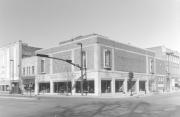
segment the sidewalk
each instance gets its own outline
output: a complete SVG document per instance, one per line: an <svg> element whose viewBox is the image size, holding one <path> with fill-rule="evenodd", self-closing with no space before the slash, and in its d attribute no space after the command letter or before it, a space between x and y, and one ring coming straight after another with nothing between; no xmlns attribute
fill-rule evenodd
<svg viewBox="0 0 180 117"><path fill-rule="evenodd" d="M143 93L137 94L133 94L133 96L130 96L130 93L124 94L104 94L99 96L87 95L82 95L84 96L78 95L62 95L48 94L38 95L30 94L32 95L28 94L23 94L25 95L19 94L2 94L1 92L0 97L1 98L7 98L22 99L34 99L49 98L137 98L149 96L158 95L169 95L175 93L180 93L180 91L175 91L177 92L171 92L155 93L149 93L147 94Z"/></svg>
<svg viewBox="0 0 180 117"><path fill-rule="evenodd" d="M39 98L37 96L33 95L30 96L30 95L16 94L12 94L4 93L6 94L0 93L0 98L4 98L17 99L28 99L33 100Z"/></svg>

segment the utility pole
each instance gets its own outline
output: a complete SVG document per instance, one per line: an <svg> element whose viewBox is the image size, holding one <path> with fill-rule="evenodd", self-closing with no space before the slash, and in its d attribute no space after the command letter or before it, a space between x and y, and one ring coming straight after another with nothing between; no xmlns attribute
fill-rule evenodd
<svg viewBox="0 0 180 117"><path fill-rule="evenodd" d="M10 62L11 74L12 79L11 84L11 93L14 93L14 60L11 59Z"/></svg>
<svg viewBox="0 0 180 117"><path fill-rule="evenodd" d="M81 73L81 95L83 95L83 56L82 43L77 43L77 45L80 45L81 49L80 49L81 63L81 69L80 67Z"/></svg>
<svg viewBox="0 0 180 117"><path fill-rule="evenodd" d="M129 72L128 76L129 78L128 79L130 86L131 93L130 96L133 96L132 91L132 81L134 77L134 73L133 72Z"/></svg>
<svg viewBox="0 0 180 117"><path fill-rule="evenodd" d="M166 54L168 57L168 73L167 71L168 78L169 90L170 91L171 91L171 87L172 89L171 84L170 71L170 65L169 56L171 56L175 54L172 52L166 52Z"/></svg>

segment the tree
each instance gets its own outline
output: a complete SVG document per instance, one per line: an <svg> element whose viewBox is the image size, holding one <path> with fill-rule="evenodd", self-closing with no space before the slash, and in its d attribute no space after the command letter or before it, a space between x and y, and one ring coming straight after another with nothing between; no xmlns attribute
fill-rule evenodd
<svg viewBox="0 0 180 117"><path fill-rule="evenodd" d="M68 82L70 82L74 79L74 75L71 70L70 68L69 70L67 65L65 65L62 67L64 70L64 74L65 72L64 76L66 79L66 89L65 87L66 91L66 95L68 95L69 89L70 88L68 84ZM72 92L72 88L74 87L71 87L70 91L71 89L71 94Z"/></svg>
<svg viewBox="0 0 180 117"><path fill-rule="evenodd" d="M128 77L129 77L128 80L128 84L129 82L131 93L131 97L133 95L132 92L132 84L133 82L132 81L134 77L134 73L133 72L129 72Z"/></svg>

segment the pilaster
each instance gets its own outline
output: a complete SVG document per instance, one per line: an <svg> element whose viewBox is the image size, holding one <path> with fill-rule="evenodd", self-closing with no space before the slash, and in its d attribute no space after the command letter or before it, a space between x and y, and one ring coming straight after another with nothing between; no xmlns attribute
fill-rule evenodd
<svg viewBox="0 0 180 117"><path fill-rule="evenodd" d="M153 58L154 64L153 65L153 69L154 67L153 73L156 74L156 60L157 59Z"/></svg>
<svg viewBox="0 0 180 117"><path fill-rule="evenodd" d="M124 79L123 85L123 89L124 93L127 93L127 79Z"/></svg>
<svg viewBox="0 0 180 117"><path fill-rule="evenodd" d="M50 59L50 74L53 74L53 59ZM52 55L49 56L54 57Z"/></svg>
<svg viewBox="0 0 180 117"><path fill-rule="evenodd" d="M115 94L115 80L116 79L112 78L111 85L111 90L112 94Z"/></svg>
<svg viewBox="0 0 180 117"><path fill-rule="evenodd" d="M138 77L135 84L136 86L136 92L138 95L139 91L139 80Z"/></svg>
<svg viewBox="0 0 180 117"><path fill-rule="evenodd" d="M50 93L54 93L54 84L52 80L50 82Z"/></svg>
<svg viewBox="0 0 180 117"><path fill-rule="evenodd" d="M94 67L95 71L98 71L100 68L100 60L99 62L100 56L100 48L98 44L95 44L94 47Z"/></svg>
<svg viewBox="0 0 180 117"><path fill-rule="evenodd" d="M115 55L114 52L114 48L112 48L112 71L114 71L115 67L115 63L114 59Z"/></svg>
<svg viewBox="0 0 180 117"><path fill-rule="evenodd" d="M72 95L75 95L75 89L76 83L75 85L75 80L73 78L72 83Z"/></svg>
<svg viewBox="0 0 180 117"><path fill-rule="evenodd" d="M36 77L35 80L35 95L38 95L39 93L39 83Z"/></svg>
<svg viewBox="0 0 180 117"><path fill-rule="evenodd" d="M101 81L100 77L99 72L94 73L96 74L94 78L95 88L95 95L101 95Z"/></svg>
<svg viewBox="0 0 180 117"><path fill-rule="evenodd" d="M146 74L150 73L149 72L149 67L148 60L148 56L146 54Z"/></svg>
<svg viewBox="0 0 180 117"><path fill-rule="evenodd" d="M145 89L146 93L149 93L149 79L147 79L145 83Z"/></svg>

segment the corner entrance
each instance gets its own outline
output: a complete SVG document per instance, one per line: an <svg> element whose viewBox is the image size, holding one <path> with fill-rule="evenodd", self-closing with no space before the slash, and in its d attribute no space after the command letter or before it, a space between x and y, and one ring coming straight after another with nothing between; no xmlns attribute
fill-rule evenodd
<svg viewBox="0 0 180 117"><path fill-rule="evenodd" d="M101 80L101 92L104 93L111 93L111 80Z"/></svg>
<svg viewBox="0 0 180 117"><path fill-rule="evenodd" d="M146 81L139 81L139 91L145 91L145 85Z"/></svg>

